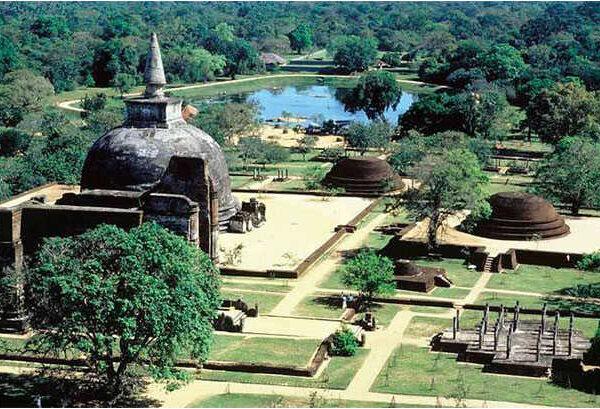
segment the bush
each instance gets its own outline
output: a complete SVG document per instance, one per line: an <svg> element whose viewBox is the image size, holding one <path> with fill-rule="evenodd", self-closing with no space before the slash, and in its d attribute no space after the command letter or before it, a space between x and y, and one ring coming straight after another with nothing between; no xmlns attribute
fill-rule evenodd
<svg viewBox="0 0 600 409"><path fill-rule="evenodd" d="M29 146L31 141L31 136L26 132L13 128L0 128L0 156L14 156L15 154L25 152Z"/></svg>
<svg viewBox="0 0 600 409"><path fill-rule="evenodd" d="M381 60L386 63L390 65L392 67L400 67L402 64L402 53L398 52L387 52L382 56Z"/></svg>
<svg viewBox="0 0 600 409"><path fill-rule="evenodd" d="M585 361L589 364L596 365L600 364L600 322L599 320L595 336L591 340L591 346L585 356Z"/></svg>
<svg viewBox="0 0 600 409"><path fill-rule="evenodd" d="M329 161L335 163L341 159L342 158L346 156L345 150L343 148L339 147L336 147L332 148L327 148L323 150L319 156L323 159L327 161Z"/></svg>
<svg viewBox="0 0 600 409"><path fill-rule="evenodd" d="M91 113L103 110L106 106L107 102L107 95L103 93L99 93L91 97L86 94L81 104L82 109L85 109L80 114L83 119L87 118Z"/></svg>
<svg viewBox="0 0 600 409"><path fill-rule="evenodd" d="M600 251L588 254L585 254L581 260L577 264L577 268L583 270L596 272L600 272Z"/></svg>
<svg viewBox="0 0 600 409"><path fill-rule="evenodd" d="M337 356L354 356L357 351L359 346L359 342L351 331L347 328L344 328L335 332L332 337L331 342L330 354Z"/></svg>

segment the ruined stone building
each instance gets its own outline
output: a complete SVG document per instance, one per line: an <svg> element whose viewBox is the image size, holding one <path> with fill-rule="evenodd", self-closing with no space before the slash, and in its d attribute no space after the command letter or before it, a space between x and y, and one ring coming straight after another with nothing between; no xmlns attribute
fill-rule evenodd
<svg viewBox="0 0 600 409"><path fill-rule="evenodd" d="M244 206L232 195L228 170L224 155L220 147L207 133L183 121L181 100L165 96L164 89L166 82L157 36L152 34L150 49L146 61L144 77L146 88L142 96L126 100L126 118L122 126L112 129L94 143L86 158L81 179L81 191L77 193L66 193L52 204L41 198L25 201L13 206L0 208L0 267L5 271L9 268L20 270L27 255L32 253L44 238L79 234L100 224L112 224L126 229L137 226L147 221L153 221L186 238L191 243L198 246L216 261L218 249L217 244L219 232L227 230L233 218L233 230L240 230L240 220L249 223L251 218L256 227L264 221L264 205L254 201ZM24 323L23 317L13 311L3 311L0 327L19 329Z"/></svg>

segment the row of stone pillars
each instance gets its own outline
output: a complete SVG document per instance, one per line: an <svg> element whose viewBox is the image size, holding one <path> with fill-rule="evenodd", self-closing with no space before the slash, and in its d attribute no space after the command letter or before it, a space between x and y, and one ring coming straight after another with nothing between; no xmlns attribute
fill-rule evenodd
<svg viewBox="0 0 600 409"><path fill-rule="evenodd" d="M513 319L508 326L506 342L507 347L506 352L506 359L510 359L512 351L512 343L514 334L519 330L520 324L520 305L517 300L513 314ZM506 308L501 304L498 316L493 328L494 341L493 346L493 350L497 352L501 331L505 329ZM543 336L547 330L546 325L547 306L545 302L542 309L541 322L538 331L536 346L536 362L540 361ZM486 303L482 320L478 328L478 348L483 350L484 338L488 331L489 315L489 304ZM557 355L558 350L560 327L559 329L560 311L555 311L553 327L550 331L553 336L552 355ZM573 352L574 318L572 312L569 319L568 336L568 356L572 356ZM455 317L453 317L453 339L457 339L457 335L460 330L460 312L457 308Z"/></svg>
<svg viewBox="0 0 600 409"><path fill-rule="evenodd" d="M283 170L278 169L277 173L277 177L276 180L285 180L289 178L289 173L287 168Z"/></svg>

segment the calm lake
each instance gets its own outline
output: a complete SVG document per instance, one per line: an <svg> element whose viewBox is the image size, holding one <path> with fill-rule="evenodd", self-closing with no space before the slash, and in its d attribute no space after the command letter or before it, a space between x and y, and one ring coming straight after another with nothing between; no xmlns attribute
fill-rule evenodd
<svg viewBox="0 0 600 409"><path fill-rule="evenodd" d="M250 92L213 97L192 102L224 103L229 102L256 102L261 108L260 118L264 120L280 117L285 110L295 117L301 117L313 121L333 119L334 120L344 120L367 121L367 117L363 112L351 113L345 111L343 103L339 100L339 93L348 89L334 87L327 85L309 85L307 86L286 86L274 88L265 88ZM406 112L417 96L413 94L403 91L402 97L396 109L388 109L385 113L387 120L392 124L396 124L399 116Z"/></svg>

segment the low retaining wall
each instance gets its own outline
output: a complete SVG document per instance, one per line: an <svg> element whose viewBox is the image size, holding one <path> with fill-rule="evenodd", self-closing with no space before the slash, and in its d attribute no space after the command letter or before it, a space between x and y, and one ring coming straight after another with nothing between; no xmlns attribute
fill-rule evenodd
<svg viewBox="0 0 600 409"><path fill-rule="evenodd" d="M524 264L544 266L559 268L574 268L582 258L584 254L537 250L519 249L510 248L507 252L499 254L496 261L495 259L494 272L505 268L509 269L514 268L518 264ZM472 246L449 244L443 244L438 247L435 253L442 257L456 259L464 259L477 266L480 272L489 253L486 248L482 246ZM427 244L419 241L405 240L395 236L382 250L382 254L394 258L402 258L423 257L429 255Z"/></svg>
<svg viewBox="0 0 600 409"><path fill-rule="evenodd" d="M176 367L187 368L201 368L205 369L238 372L256 373L306 377L312 377L317 373L320 367L327 358L328 354L331 336L329 336L322 341L310 360L306 367L287 366L234 362L208 361L203 364L199 364L196 360L186 359L181 359L176 362ZM46 364L83 367L87 366L85 360L81 359L70 359L44 356L9 354L0 354L0 360ZM119 357L115 357L115 361L119 361Z"/></svg>
<svg viewBox="0 0 600 409"><path fill-rule="evenodd" d="M281 270L277 269L259 270L240 269L232 267L220 267L221 274L227 276L240 276L270 278L279 278L294 279L298 278L310 268L323 256L332 248L348 233L356 229L357 225L381 202L381 197L371 203L355 216L346 224L337 226L331 237L315 250L311 253L293 270Z"/></svg>
<svg viewBox="0 0 600 409"><path fill-rule="evenodd" d="M343 192L333 194L326 192L312 190L306 191L289 191L266 189L252 189L236 188L231 190L232 192L243 193L270 194L278 194L301 195L306 195L324 197L333 197L337 196L344 197L350 197L373 198L380 198L382 194L376 194Z"/></svg>

